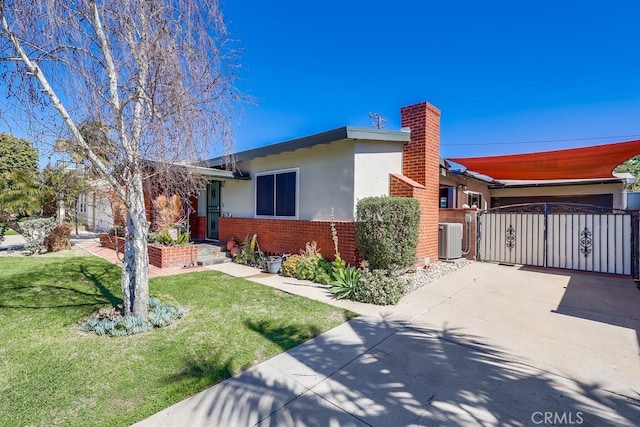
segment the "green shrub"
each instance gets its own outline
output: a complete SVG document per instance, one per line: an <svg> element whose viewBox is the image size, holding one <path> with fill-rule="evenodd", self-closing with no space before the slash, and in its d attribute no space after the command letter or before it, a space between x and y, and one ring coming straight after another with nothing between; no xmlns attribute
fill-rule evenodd
<svg viewBox="0 0 640 427"><path fill-rule="evenodd" d="M295 262L295 270L292 276L302 280L310 280L325 285L329 285L333 279L332 276L332 263L324 259L320 253L316 253L312 255L294 255L288 258L289 259L295 256L294 260L289 262L292 267Z"/></svg>
<svg viewBox="0 0 640 427"><path fill-rule="evenodd" d="M318 262L314 279L315 282L325 285L330 285L334 279L333 276L333 263L321 258Z"/></svg>
<svg viewBox="0 0 640 427"><path fill-rule="evenodd" d="M108 229L107 233L112 236L124 237L125 233L125 226L121 225L115 225Z"/></svg>
<svg viewBox="0 0 640 427"><path fill-rule="evenodd" d="M44 244L45 238L56 228L56 222L54 218L36 218L24 220L20 223L20 227L22 230L22 234L26 241L24 248L29 254L38 254L44 252L46 248Z"/></svg>
<svg viewBox="0 0 640 427"><path fill-rule="evenodd" d="M359 270L350 266L348 267L334 270L334 280L330 291L335 295L336 299L347 299L359 302L368 303L379 305L396 305L404 293L405 285L398 277L383 270L368 270L370 269Z"/></svg>
<svg viewBox="0 0 640 427"><path fill-rule="evenodd" d="M412 266L416 260L416 249L418 238L420 211L418 201L414 199L394 197L371 197L360 200L357 205L356 246L364 260L368 261L372 269L392 270Z"/></svg>
<svg viewBox="0 0 640 427"><path fill-rule="evenodd" d="M284 276L289 277L295 277L297 265L299 260L301 259L301 255L291 255L284 260L281 267L281 272Z"/></svg>
<svg viewBox="0 0 640 427"><path fill-rule="evenodd" d="M180 229L177 229L177 238L175 239L171 236L167 230L161 232L155 235L155 243L156 243L162 246L183 246L189 244L189 233L185 232Z"/></svg>
<svg viewBox="0 0 640 427"><path fill-rule="evenodd" d="M70 239L71 229L69 226L61 224L56 227L45 239L44 244L49 252L54 252L62 250L66 250L71 248L71 244Z"/></svg>
<svg viewBox="0 0 640 427"><path fill-rule="evenodd" d="M396 305L404 293L405 286L399 278L383 270L372 270L364 269L361 274L360 281L354 293L353 300L366 303L370 303L378 305Z"/></svg>
<svg viewBox="0 0 640 427"><path fill-rule="evenodd" d="M297 263L296 268L296 273L295 277L302 280L314 280L316 273L318 261L318 258L322 259L321 255L314 255L312 256L301 256Z"/></svg>

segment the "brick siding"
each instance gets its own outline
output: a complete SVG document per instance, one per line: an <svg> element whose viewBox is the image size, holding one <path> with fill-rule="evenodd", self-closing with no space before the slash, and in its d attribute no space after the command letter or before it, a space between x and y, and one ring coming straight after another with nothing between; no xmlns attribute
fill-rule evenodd
<svg viewBox="0 0 640 427"><path fill-rule="evenodd" d="M168 247L164 246L148 245L149 264L160 268L171 267L182 267L198 259L198 247L194 245ZM107 234L100 234L100 241L101 245L110 249L115 250L116 239L117 239L118 251L124 253L124 239L120 237L111 236Z"/></svg>
<svg viewBox="0 0 640 427"><path fill-rule="evenodd" d="M440 111L432 105L426 102L401 108L401 126L411 128L411 141L404 146L403 155L403 175L422 185L424 189L413 187L412 196L420 201L421 211L419 243L417 249L418 265L422 264L424 259L429 258L430 263L438 259L439 188L440 166L440 149L439 145L440 133ZM390 185L392 190L403 190L392 180Z"/></svg>
<svg viewBox="0 0 640 427"><path fill-rule="evenodd" d="M195 221L191 223L192 231L191 238L195 240L202 240L206 239L206 216L195 216Z"/></svg>
<svg viewBox="0 0 640 427"><path fill-rule="evenodd" d="M264 219L229 217L221 217L220 222L220 241L224 243L232 239L242 243L247 236L257 235L258 243L262 251L268 254L278 254L289 253L296 254L305 247L306 242L316 241L318 247L324 258L330 260L334 260L334 245L331 232L330 221L287 220L283 219ZM342 259L352 265L357 265L358 259L355 247L355 222L336 221L335 224L338 235L339 249Z"/></svg>

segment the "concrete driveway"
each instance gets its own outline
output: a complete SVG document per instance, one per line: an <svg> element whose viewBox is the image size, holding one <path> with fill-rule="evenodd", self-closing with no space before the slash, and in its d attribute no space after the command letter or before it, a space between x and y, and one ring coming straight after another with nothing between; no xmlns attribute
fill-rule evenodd
<svg viewBox="0 0 640 427"><path fill-rule="evenodd" d="M343 425L397 426L414 425L551 425L636 426L640 419L640 292L629 278L558 271L544 271L475 262L406 296L397 307L373 307L344 302L334 302L368 314L342 325L310 341L152 416L138 425L334 426ZM261 279L269 285L320 299L328 298L325 291L294 285L273 277Z"/></svg>

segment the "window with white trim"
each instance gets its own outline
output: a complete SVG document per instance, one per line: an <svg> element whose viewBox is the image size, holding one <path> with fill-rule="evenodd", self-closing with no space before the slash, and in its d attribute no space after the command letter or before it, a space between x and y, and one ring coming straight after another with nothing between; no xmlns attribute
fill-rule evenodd
<svg viewBox="0 0 640 427"><path fill-rule="evenodd" d="M78 196L78 213L86 213L87 211L86 199L86 195L87 194L83 193Z"/></svg>
<svg viewBox="0 0 640 427"><path fill-rule="evenodd" d="M467 202L468 206L473 207L480 209L483 209L482 204L482 194L478 192L467 191L468 196L468 200Z"/></svg>
<svg viewBox="0 0 640 427"><path fill-rule="evenodd" d="M288 169L279 171L260 173L256 174L256 216L293 217L297 217L298 169Z"/></svg>

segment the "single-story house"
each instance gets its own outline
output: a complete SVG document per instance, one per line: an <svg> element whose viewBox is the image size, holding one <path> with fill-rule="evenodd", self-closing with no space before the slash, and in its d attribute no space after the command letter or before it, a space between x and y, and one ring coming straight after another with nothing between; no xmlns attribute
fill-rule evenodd
<svg viewBox="0 0 640 427"><path fill-rule="evenodd" d="M209 159L204 166L212 169L210 181L191 202L194 210L189 220L193 238L226 241L233 239L240 241L256 233L261 250L268 253L297 253L309 241L316 241L325 257L333 260L334 250L330 224L333 220L338 232L339 250L343 258L352 264L358 262L355 247L355 211L358 200L371 196L394 196L413 197L420 201L422 215L418 249L418 265L424 265L438 258L438 223L451 221L462 222L477 210L519 203L546 202L550 201L593 204L621 209L625 208L624 187L630 177L612 175L612 170L620 163L640 152L640 141L542 153L472 158L440 159L440 111L431 104L425 102L401 108L401 130L382 130L347 126L309 136L237 153L232 156L233 169L226 178L218 175L230 167L228 156ZM452 163L464 166L459 169L453 168Z"/></svg>
<svg viewBox="0 0 640 427"><path fill-rule="evenodd" d="M213 158L191 169L207 179L207 184L190 200L189 223L192 240L239 241L256 234L262 252L275 254L296 253L308 242L315 241L326 259L333 259L335 251L331 223L336 227L338 238L338 249L343 259L352 264L359 262L355 244L355 217L358 200L372 196L397 196L417 198L421 207L420 235L417 250L417 265L426 265L438 258L439 222L469 223L477 211L505 205L539 202L564 202L593 204L618 209L626 208L625 186L629 177L611 174L616 166L640 152L640 141L540 153L472 158L440 159L440 111L430 103L424 102L401 108L401 130L383 130L347 126L309 136L237 153L232 156ZM107 205L99 189L79 200L80 219L94 229L107 229L111 224L111 207ZM473 257L475 225L467 225L465 246Z"/></svg>
<svg viewBox="0 0 640 427"><path fill-rule="evenodd" d="M233 239L241 241L247 236L257 234L260 248L266 253L297 253L307 242L316 241L324 257L333 260L334 250L330 224L333 220L338 233L339 248L342 258L353 264L357 262L355 247L355 211L358 200L372 196L405 196L417 198L421 202L422 212L418 258L421 265L437 259L438 228L439 148L440 111L427 102L401 108L402 130L398 131L351 127L347 126L310 136L238 153L233 156L235 175L230 179L213 178L192 203L196 214L191 223L193 238L226 241ZM228 158L222 157L208 160L206 167L224 169L228 167Z"/></svg>

